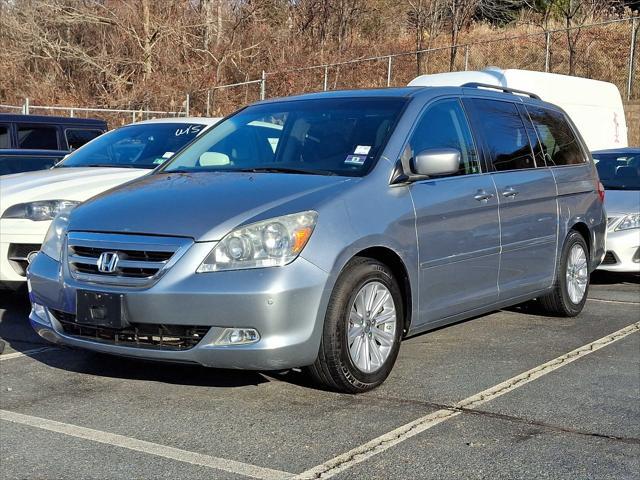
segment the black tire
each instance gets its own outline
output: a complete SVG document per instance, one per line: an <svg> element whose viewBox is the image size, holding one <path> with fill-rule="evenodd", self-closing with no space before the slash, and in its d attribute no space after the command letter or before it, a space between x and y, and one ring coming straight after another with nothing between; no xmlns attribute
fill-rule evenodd
<svg viewBox="0 0 640 480"><path fill-rule="evenodd" d="M567 272L567 267L569 258L569 254L574 245L579 244L583 249L586 255L588 264L589 252L587 244L583 236L575 230L571 230L568 235L564 243L560 260L556 268L555 283L552 290L547 294L539 298L539 304L543 312L553 316L574 317L580 313L585 305L588 294L589 286L589 272L587 272L587 282L585 291L580 303L574 303L571 299L568 291Z"/></svg>
<svg viewBox="0 0 640 480"><path fill-rule="evenodd" d="M331 390L349 393L361 393L379 386L388 376L397 358L402 335L404 314L401 292L397 281L387 266L373 259L360 257L356 257L344 269L337 281L328 304L321 343L317 359L314 364L306 368L307 373L319 384ZM385 361L379 369L370 373L364 372L354 365L350 355L347 336L350 310L356 296L362 287L374 281L382 283L389 291L393 300L396 314L396 324L394 342Z"/></svg>

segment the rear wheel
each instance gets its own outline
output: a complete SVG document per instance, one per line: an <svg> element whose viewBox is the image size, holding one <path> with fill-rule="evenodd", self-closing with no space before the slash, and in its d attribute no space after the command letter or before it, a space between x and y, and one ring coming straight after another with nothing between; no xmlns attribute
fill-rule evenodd
<svg viewBox="0 0 640 480"><path fill-rule="evenodd" d="M318 359L307 370L317 382L330 389L351 393L357 393L369 390L381 384L388 376L395 362L398 353L402 331L403 305L398 284L387 266L373 259L365 258L357 258L347 265L337 281L328 306Z"/></svg>
<svg viewBox="0 0 640 480"><path fill-rule="evenodd" d="M553 315L571 317L578 315L582 310L587 298L589 283L588 258L588 247L582 235L576 231L571 231L566 239L556 273L556 281L552 291L539 299L541 306L545 312Z"/></svg>

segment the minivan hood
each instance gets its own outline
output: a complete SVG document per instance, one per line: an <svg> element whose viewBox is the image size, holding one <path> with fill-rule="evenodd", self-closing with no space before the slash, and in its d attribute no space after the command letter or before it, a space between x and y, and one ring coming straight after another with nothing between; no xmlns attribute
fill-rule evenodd
<svg viewBox="0 0 640 480"><path fill-rule="evenodd" d="M623 215L633 213L640 213L640 191L636 190L606 190L605 195L605 209L609 217L616 215Z"/></svg>
<svg viewBox="0 0 640 480"><path fill-rule="evenodd" d="M149 169L95 167L69 168L64 167L45 170L21 173L0 177L0 197L3 210L15 204L43 200L69 200L84 201L111 188L149 173Z"/></svg>
<svg viewBox="0 0 640 480"><path fill-rule="evenodd" d="M166 173L150 175L101 195L74 209L70 218L69 230L117 233L127 233L190 237L197 241L208 241L219 240L238 225L260 219L255 217L270 211L275 215L294 213L312 208L308 202L300 201L288 206L291 211L281 211L277 208L324 190L339 186L353 179L334 176L271 173L199 172L195 173Z"/></svg>

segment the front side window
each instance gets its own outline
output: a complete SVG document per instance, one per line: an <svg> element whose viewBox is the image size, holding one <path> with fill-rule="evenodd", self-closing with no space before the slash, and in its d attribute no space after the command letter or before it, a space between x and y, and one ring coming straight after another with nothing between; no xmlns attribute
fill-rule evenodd
<svg viewBox="0 0 640 480"><path fill-rule="evenodd" d="M446 99L438 102L428 108L418 123L409 143L410 152L405 151L405 155L410 155L410 159L424 150L447 148L458 150L460 154L460 167L457 175L480 173L480 163L464 111L458 99Z"/></svg>
<svg viewBox="0 0 640 480"><path fill-rule="evenodd" d="M505 171L535 168L534 157L526 130L515 103L486 99L474 99L469 102L478 129L482 133L488 153L489 159L495 171Z"/></svg>
<svg viewBox="0 0 640 480"><path fill-rule="evenodd" d="M150 123L129 125L109 132L102 135L71 154L58 167L109 167L132 168L154 168L168 159L177 151L193 140L205 127L203 124L172 123Z"/></svg>
<svg viewBox="0 0 640 480"><path fill-rule="evenodd" d="M0 149L6 149L11 148L10 136L10 132L8 126L4 125L0 125Z"/></svg>
<svg viewBox="0 0 640 480"><path fill-rule="evenodd" d="M585 163L586 159L583 154L577 139L569 125L563 114L559 112L538 107L527 106L528 111L542 145L546 161L548 166L559 166L581 164Z"/></svg>
<svg viewBox="0 0 640 480"><path fill-rule="evenodd" d="M4 156L0 155L0 175L2 175L47 169L51 167L60 160L60 157L48 156L14 156L8 155Z"/></svg>
<svg viewBox="0 0 640 480"><path fill-rule="evenodd" d="M65 129L65 135L67 142L68 147L70 150L74 150L82 146L97 137L103 133L101 130L91 129L84 129L75 128L71 129Z"/></svg>
<svg viewBox="0 0 640 480"><path fill-rule="evenodd" d="M57 134L57 128L52 126L26 125L18 125L18 144L20 149L47 149L56 150L59 148Z"/></svg>
<svg viewBox="0 0 640 480"><path fill-rule="evenodd" d="M367 173L376 161L406 101L402 98L326 98L277 102L250 106L224 121L163 167L162 172L179 172L227 171L303 173L330 175L361 176Z"/></svg>
<svg viewBox="0 0 640 480"><path fill-rule="evenodd" d="M640 153L599 153L595 152L593 156L600 179L606 190L640 190Z"/></svg>

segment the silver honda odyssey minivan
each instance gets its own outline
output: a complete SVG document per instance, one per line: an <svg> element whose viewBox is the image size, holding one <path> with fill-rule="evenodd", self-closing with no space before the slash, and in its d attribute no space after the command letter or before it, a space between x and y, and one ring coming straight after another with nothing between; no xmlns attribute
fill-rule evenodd
<svg viewBox="0 0 640 480"><path fill-rule="evenodd" d="M363 392L382 383L393 368L402 339L452 322L534 299L549 315L576 316L585 304L590 274L602 260L606 222L602 189L592 160L577 129L562 110L528 93L474 84L457 87L418 87L319 93L261 102L237 111L150 174L94 198L55 219L28 273L32 311L29 319L39 335L52 342L128 357L228 368L275 370L302 367L321 385L338 391Z"/></svg>

